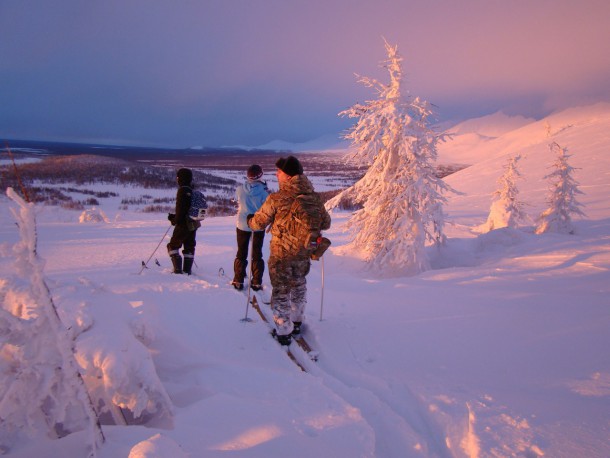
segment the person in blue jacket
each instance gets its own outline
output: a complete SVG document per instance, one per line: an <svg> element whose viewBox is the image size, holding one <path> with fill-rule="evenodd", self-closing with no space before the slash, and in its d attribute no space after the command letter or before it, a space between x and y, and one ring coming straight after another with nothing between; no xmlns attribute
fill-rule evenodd
<svg viewBox="0 0 610 458"><path fill-rule="evenodd" d="M264 265L262 249L265 234L264 230L252 231L247 224L247 215L256 213L265 201L269 193L266 182L262 180L263 170L260 165L254 164L247 169L247 179L236 191L236 199L238 206L236 234L237 242L237 252L234 264L234 276L232 284L236 290L243 290L248 262L248 249L251 236L252 236L252 289L256 291L262 289L262 279L264 272Z"/></svg>

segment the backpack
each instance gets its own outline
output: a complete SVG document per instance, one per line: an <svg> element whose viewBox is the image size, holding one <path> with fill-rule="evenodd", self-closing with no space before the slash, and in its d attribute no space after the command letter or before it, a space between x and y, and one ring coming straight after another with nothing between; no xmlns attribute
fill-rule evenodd
<svg viewBox="0 0 610 458"><path fill-rule="evenodd" d="M296 197L290 207L289 216L285 222L282 233L282 237L287 239L289 245L294 254L301 252L304 248L310 256L318 249L321 239L322 211L321 212L322 204L318 194L304 194ZM330 240L326 247L327 249L330 244Z"/></svg>
<svg viewBox="0 0 610 458"><path fill-rule="evenodd" d="M188 215L190 219L196 221L200 221L204 219L206 214L207 204L206 198L203 193L197 190L191 190L191 201L190 206L188 210Z"/></svg>

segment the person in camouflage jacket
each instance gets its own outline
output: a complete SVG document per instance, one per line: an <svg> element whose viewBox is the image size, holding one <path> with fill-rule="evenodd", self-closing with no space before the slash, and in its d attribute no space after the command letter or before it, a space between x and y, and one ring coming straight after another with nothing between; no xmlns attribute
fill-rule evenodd
<svg viewBox="0 0 610 458"><path fill-rule="evenodd" d="M292 205L298 196L312 195L316 196L318 210L320 214L320 231L330 229L331 219L309 179L304 175L302 165L293 155L286 158L280 158L276 163L279 191L269 195L260 209L253 215L248 215L248 226L254 230L262 230L271 224L270 256L268 262L268 267L272 290L271 302L278 341L284 345L290 345L292 335L299 334L306 304L306 275L310 272L311 260L311 251L307 250L304 245L296 243L294 239L285 235L286 221L290 218Z"/></svg>

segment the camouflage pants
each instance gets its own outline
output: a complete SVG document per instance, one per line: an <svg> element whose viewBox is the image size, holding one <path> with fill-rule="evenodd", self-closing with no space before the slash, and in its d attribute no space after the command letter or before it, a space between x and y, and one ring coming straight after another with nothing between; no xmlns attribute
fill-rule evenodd
<svg viewBox="0 0 610 458"><path fill-rule="evenodd" d="M268 262L269 275L272 287L271 306L274 316L274 321L279 335L286 335L291 333L293 329L293 322L299 322L303 321L304 311L307 300L306 276L310 270L310 262L309 258L295 258L281 259L271 256Z"/></svg>

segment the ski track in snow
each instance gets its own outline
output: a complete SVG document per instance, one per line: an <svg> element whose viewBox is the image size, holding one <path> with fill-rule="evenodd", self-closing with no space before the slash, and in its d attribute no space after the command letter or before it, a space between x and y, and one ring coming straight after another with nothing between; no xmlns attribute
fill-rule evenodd
<svg viewBox="0 0 610 458"><path fill-rule="evenodd" d="M416 415L405 415L405 412L399 413L392 405L397 399L386 400L376 392L376 388L369 387L364 387L358 384L362 381L339 375L327 364L312 360L297 344L293 343L290 348L298 362L306 371L304 376L308 375L319 378L333 392L348 404L359 410L365 420L375 433L375 457L400 458L405 456L405 450L422 451L420 442L413 431L429 435L433 430L430 419L425 417L425 413L416 403L414 398L407 387L403 387L408 394L404 411L416 407ZM444 458L452 457L444 446L444 438L441 431L435 431L434 437L440 443L428 444L427 450L440 450L425 456ZM251 306L247 315L258 325L262 332L268 334L267 324L262 322ZM270 310L265 309L269 305L261 304L265 317L270 320ZM418 427L414 428L411 422L415 419ZM315 351L324 351L318 347L314 345ZM228 282L229 278L222 276L220 278ZM241 292L246 296L245 290Z"/></svg>
<svg viewBox="0 0 610 458"><path fill-rule="evenodd" d="M403 458L406 450L412 450L417 453L424 452L427 457L451 458L452 454L446 445L446 440L441 429L427 413L425 408L416 398L406 384L401 383L396 386L382 382L370 376L372 380L368 383L362 378L344 374L334 368L332 363L321 361L312 361L311 357L294 342L290 348L298 363L308 374L321 379L324 384L347 403L360 410L364 419L371 427L375 433L375 456L391 458ZM305 337L318 353L323 352L312 333L305 332ZM262 304L261 308L267 320L272 320L272 315L268 305ZM424 446L421 442L422 437L427 439ZM358 361L354 354L354 361ZM366 369L361 374L366 374Z"/></svg>
<svg viewBox="0 0 610 458"><path fill-rule="evenodd" d="M312 376L320 379L327 388L360 412L364 421L369 424L375 434L375 457L398 458L405 457L405 450L412 450L417 456L421 453L427 457L450 458L454 456L446 445L446 439L441 428L426 411L426 407L422 405L404 383L393 385L369 375L369 382L358 376L350 376L334 370L332 363L322 361L314 362L294 343L291 347L293 353L308 372L302 376ZM196 273L187 280L171 274L169 269L164 267L150 266L155 277L161 275L160 280L177 281L174 286L164 281L154 282L160 289L193 290L201 289L204 293L209 292L210 288L233 292L227 277ZM179 374L183 385L185 379L192 380L194 386L172 394L172 400L178 405L186 406L192 404L196 399L204 397L207 393L198 391L197 384L203 364L188 364L182 360L182 364L170 367L156 364L160 376L165 384L171 385ZM267 327L250 307L249 314L261 335L261 339L269 339ZM100 291L108 291L107 287L81 277L78 282L89 288ZM284 358L281 347L274 342L276 358ZM184 348L176 349L176 353L184 353ZM164 345L163 351L168 353L168 348Z"/></svg>
<svg viewBox="0 0 610 458"><path fill-rule="evenodd" d="M349 403L361 410L365 419L375 431L376 439L376 455L391 458L403 457L406 449L424 453L424 456L444 458L451 458L451 452L446 448L444 435L405 383L395 386L376 380L367 383L364 379L337 372L330 363L325 363L323 359L317 363L309 361L306 355L297 351L308 371L313 375L321 378L326 385ZM425 438L425 444L421 443L421 438Z"/></svg>

